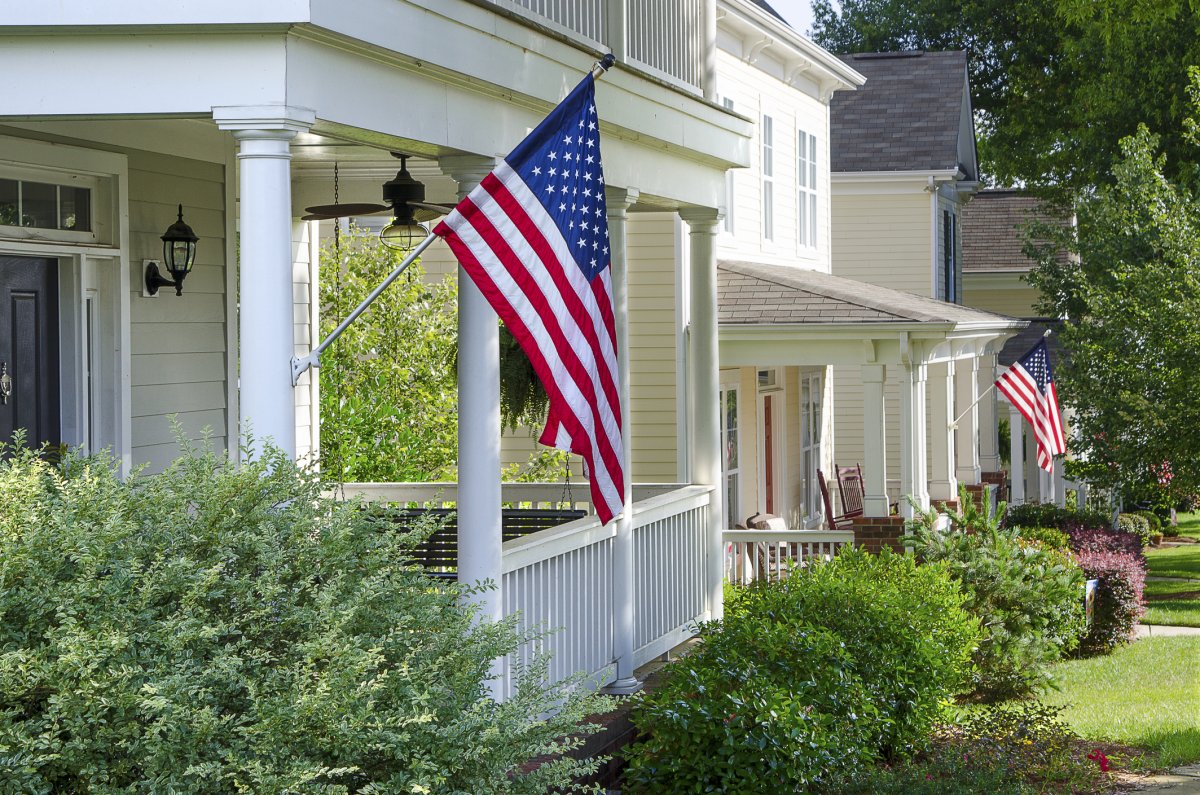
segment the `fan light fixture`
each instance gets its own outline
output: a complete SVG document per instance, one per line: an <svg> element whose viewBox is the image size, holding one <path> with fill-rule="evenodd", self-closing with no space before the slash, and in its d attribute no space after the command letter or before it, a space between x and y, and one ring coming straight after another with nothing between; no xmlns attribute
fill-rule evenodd
<svg viewBox="0 0 1200 795"><path fill-rule="evenodd" d="M157 263L150 262L147 266L145 276L147 294L153 296L163 287L175 287L177 297L182 295L182 283L194 265L198 238L190 227L184 221L182 215L182 204L178 208L178 218L161 237L163 244L163 263L174 280L169 280L163 277L159 271Z"/></svg>

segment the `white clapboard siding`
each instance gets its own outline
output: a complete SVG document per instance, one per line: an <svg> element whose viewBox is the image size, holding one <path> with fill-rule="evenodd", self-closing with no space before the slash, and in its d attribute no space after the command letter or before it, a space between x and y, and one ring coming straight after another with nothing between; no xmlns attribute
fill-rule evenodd
<svg viewBox="0 0 1200 795"><path fill-rule="evenodd" d="M295 356L307 355L319 340L319 309L314 292L318 283L318 251L319 241L316 224L294 220L292 229L293 275L293 340ZM294 392L296 411L296 449L298 461L307 461L316 455L319 442L319 369L309 369L300 379Z"/></svg>
<svg viewBox="0 0 1200 795"><path fill-rule="evenodd" d="M180 454L168 417L176 414L185 435L194 441L209 432L220 450L228 444L225 416L227 384L225 267L225 165L130 149L129 168L131 368L132 457L134 466L147 465L150 472L159 471ZM141 296L142 259L162 259L161 234L175 218L179 202L184 204L184 218L199 237L196 266L185 282L183 296L176 297L171 289L163 289L155 299Z"/></svg>
<svg viewBox="0 0 1200 795"><path fill-rule="evenodd" d="M860 368L856 366L835 366L835 399L837 407L834 417L834 428L837 465L846 466L863 462L863 393ZM887 446L887 477L891 482L900 478L899 365L889 367L884 391Z"/></svg>
<svg viewBox="0 0 1200 795"><path fill-rule="evenodd" d="M835 275L899 290L930 296L932 286L930 212L930 201L927 193L917 192L880 195L838 195L834 197L833 212L833 271Z"/></svg>

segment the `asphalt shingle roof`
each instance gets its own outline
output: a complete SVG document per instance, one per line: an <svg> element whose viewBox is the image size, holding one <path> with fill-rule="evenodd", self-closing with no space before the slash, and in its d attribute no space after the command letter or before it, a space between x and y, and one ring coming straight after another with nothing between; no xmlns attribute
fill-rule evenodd
<svg viewBox="0 0 1200 795"><path fill-rule="evenodd" d="M868 79L866 84L855 91L836 92L830 102L832 172L949 170L964 164L959 163L959 136L967 72L966 53L959 51L937 52L910 51L897 53L867 53L838 56Z"/></svg>
<svg viewBox="0 0 1200 795"><path fill-rule="evenodd" d="M719 324L767 324L898 323L924 322L941 324L984 323L1003 325L1019 322L1012 318L820 272L792 267L754 263L722 261L718 266Z"/></svg>
<svg viewBox="0 0 1200 795"><path fill-rule="evenodd" d="M747 0L753 5L763 10L786 24L788 24L784 18L768 3L763 0Z"/></svg>
<svg viewBox="0 0 1200 795"><path fill-rule="evenodd" d="M1004 189L993 189L979 192L966 204L961 213L963 271L1027 271L1035 264L1023 254L1024 235L1023 227L1032 220L1067 222L1044 207L1038 199L1016 190ZM1059 255L1065 261L1066 251Z"/></svg>

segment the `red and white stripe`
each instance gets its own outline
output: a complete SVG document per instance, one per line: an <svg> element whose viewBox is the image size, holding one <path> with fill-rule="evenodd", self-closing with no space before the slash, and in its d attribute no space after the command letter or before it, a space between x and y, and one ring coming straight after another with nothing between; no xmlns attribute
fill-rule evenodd
<svg viewBox="0 0 1200 795"><path fill-rule="evenodd" d="M559 228L517 173L503 160L434 231L445 238L460 262L528 356L550 399L549 418L540 442L579 454L587 464L593 504L600 519L606 523L623 508L624 482L619 383L611 279L607 268L589 283L577 265Z"/></svg>
<svg viewBox="0 0 1200 795"><path fill-rule="evenodd" d="M1034 429L1037 446L1038 465L1047 472L1052 471L1052 456L1067 453L1066 443L1054 383L1049 381L1044 395L1039 391L1035 378L1019 363L1015 363L997 379L996 386L1018 410Z"/></svg>

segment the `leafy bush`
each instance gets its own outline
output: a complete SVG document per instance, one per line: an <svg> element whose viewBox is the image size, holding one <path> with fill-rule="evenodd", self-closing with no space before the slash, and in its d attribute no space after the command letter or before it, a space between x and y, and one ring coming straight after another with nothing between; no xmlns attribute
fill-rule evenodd
<svg viewBox="0 0 1200 795"><path fill-rule="evenodd" d="M1123 513L1118 515L1117 527L1119 531L1135 535L1140 541L1143 548L1151 545L1151 525L1143 515L1132 513Z"/></svg>
<svg viewBox="0 0 1200 795"><path fill-rule="evenodd" d="M704 626L699 650L670 668L666 686L648 697L634 711L634 722L648 736L629 752L631 767L625 778L635 792L787 792L821 781L839 771L855 770L877 756L905 755L926 743L931 725L941 716L941 704L967 684L969 660L980 633L977 624L962 608L963 595L941 566L916 566L911 557L885 551L876 557L861 550L844 550L831 561L793 572L787 580L732 590L724 621Z"/></svg>
<svg viewBox="0 0 1200 795"><path fill-rule="evenodd" d="M1009 507L1004 517L1004 525L1008 527L1046 527L1064 530L1083 528L1110 528L1112 523L1110 515L1094 510L1081 510L1070 508L1061 508L1051 503L1026 503Z"/></svg>
<svg viewBox="0 0 1200 795"><path fill-rule="evenodd" d="M624 790L633 793L689 792L774 793L800 791L838 772L863 767L872 757L869 728L878 715L850 656L835 633L798 623L743 620L710 623L700 627L701 644L695 651L671 665L663 686L637 703L631 716L643 739L624 750L629 762L624 777Z"/></svg>
<svg viewBox="0 0 1200 795"><path fill-rule="evenodd" d="M1070 546L1069 536L1064 532L1055 528L1035 527L1030 528L1020 527L1016 530L1020 538L1029 542L1036 542L1046 548L1054 550L1068 550Z"/></svg>
<svg viewBox="0 0 1200 795"><path fill-rule="evenodd" d="M919 511L909 524L910 538L906 541L922 560L945 563L968 597L965 607L980 619L984 634L975 656L974 694L983 701L1024 695L1047 681L1047 665L1076 647L1083 629L1083 574L1069 553L1024 542L1014 529L1001 527L986 505L981 511L967 500L963 490L963 513L950 513L951 529L937 529L937 511Z"/></svg>
<svg viewBox="0 0 1200 795"><path fill-rule="evenodd" d="M1139 511L1130 512L1134 515L1145 518L1148 523L1151 532L1162 532L1163 528L1163 518L1151 510L1139 510Z"/></svg>
<svg viewBox="0 0 1200 795"><path fill-rule="evenodd" d="M930 751L911 763L888 768L876 768L851 780L840 782L834 791L848 795L964 795L986 792L992 795L1024 795L1031 792L1095 792L1105 780L1099 769L1074 742L1074 736L1059 718L1060 710L1034 701L1023 701L982 707L968 713L957 723L943 727Z"/></svg>
<svg viewBox="0 0 1200 795"><path fill-rule="evenodd" d="M477 623L457 587L435 584L407 561L414 541L382 529L354 504L321 499L318 486L276 449L236 467L222 453L189 451L160 476L120 479L111 460L69 458L57 469L22 451L0 465L0 767L13 792L340 793L539 793L564 786L590 765L556 756L571 745L578 719L604 703L574 694L571 685L544 687L545 660L525 671L513 698L498 704L488 696L491 661L519 647L512 623ZM543 755L550 761L526 771L528 760Z"/></svg>
<svg viewBox="0 0 1200 795"><path fill-rule="evenodd" d="M1085 550L1078 554L1079 562L1087 578L1099 580L1091 627L1080 643L1079 654L1083 656L1106 654L1135 638L1137 622L1143 611L1143 595L1145 579L1145 564L1139 556L1123 551Z"/></svg>
<svg viewBox="0 0 1200 795"><path fill-rule="evenodd" d="M1067 531L1070 541L1072 550L1078 553L1087 552L1118 552L1127 553L1139 558L1143 558L1143 545L1141 539L1133 534L1117 530L1111 530L1100 528L1080 528Z"/></svg>

